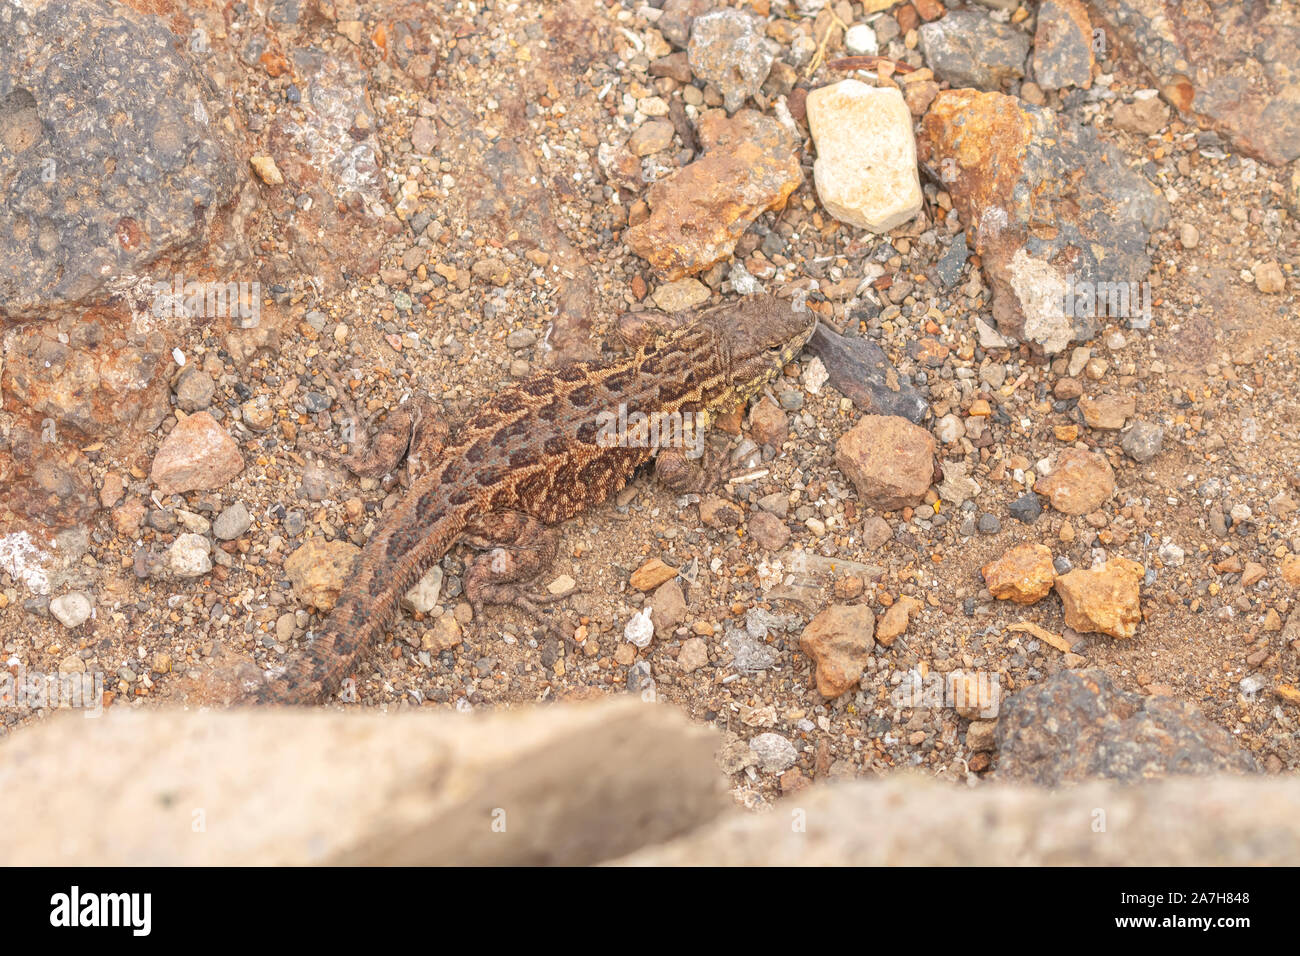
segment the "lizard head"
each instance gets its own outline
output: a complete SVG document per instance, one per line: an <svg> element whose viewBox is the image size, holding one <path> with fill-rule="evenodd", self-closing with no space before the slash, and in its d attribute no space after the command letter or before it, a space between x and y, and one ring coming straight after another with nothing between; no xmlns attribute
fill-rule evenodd
<svg viewBox="0 0 1300 956"><path fill-rule="evenodd" d="M770 296L751 296L727 307L710 310L700 320L714 331L728 377L728 401L746 401L762 390L799 352L812 335L816 325L816 314L802 306Z"/></svg>

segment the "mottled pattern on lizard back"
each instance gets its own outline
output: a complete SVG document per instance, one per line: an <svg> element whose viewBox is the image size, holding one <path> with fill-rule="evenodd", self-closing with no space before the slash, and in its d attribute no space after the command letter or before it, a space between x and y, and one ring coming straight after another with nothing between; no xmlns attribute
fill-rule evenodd
<svg viewBox="0 0 1300 956"><path fill-rule="evenodd" d="M302 657L292 660L284 674L253 690L249 699L269 703L306 703L329 696L396 616L402 595L452 547L472 517L510 510L523 511L551 524L568 518L616 493L656 451L655 447L618 446L601 439L601 416L652 415L690 414L728 406L753 394L796 353L812 332L812 316L772 299L762 298L700 314L692 323L652 339L619 361L574 363L500 390L475 414L455 430L436 464L418 478L368 542L326 625Z"/></svg>

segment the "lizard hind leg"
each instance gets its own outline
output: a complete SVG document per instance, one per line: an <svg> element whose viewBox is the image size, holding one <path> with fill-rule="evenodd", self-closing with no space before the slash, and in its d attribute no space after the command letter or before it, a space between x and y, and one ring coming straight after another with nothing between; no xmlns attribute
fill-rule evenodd
<svg viewBox="0 0 1300 956"><path fill-rule="evenodd" d="M528 586L549 569L558 551L560 537L558 529L548 527L535 517L516 511L492 512L472 519L462 537L462 542L479 551L466 572L464 589L477 621L482 619L484 607L488 605L511 606L520 610L559 636L555 624L542 610L543 606L567 599L581 590L576 588L557 596Z"/></svg>

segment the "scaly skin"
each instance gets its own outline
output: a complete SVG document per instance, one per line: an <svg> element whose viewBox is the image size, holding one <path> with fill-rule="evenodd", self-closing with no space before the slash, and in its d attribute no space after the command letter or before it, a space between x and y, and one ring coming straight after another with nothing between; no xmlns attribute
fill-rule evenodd
<svg viewBox="0 0 1300 956"><path fill-rule="evenodd" d="M714 413L735 407L760 391L797 354L814 330L815 316L774 298L758 297L695 314L686 324L643 342L630 355L612 363L584 362L562 367L501 391L463 425L373 534L321 632L305 652L291 661L285 672L246 693L243 703L308 704L329 699L396 617L402 596L478 522L500 512L520 512L553 525L597 504L622 488L638 468L658 452L654 447L607 447L597 440L600 413L617 414L620 404L644 413Z"/></svg>

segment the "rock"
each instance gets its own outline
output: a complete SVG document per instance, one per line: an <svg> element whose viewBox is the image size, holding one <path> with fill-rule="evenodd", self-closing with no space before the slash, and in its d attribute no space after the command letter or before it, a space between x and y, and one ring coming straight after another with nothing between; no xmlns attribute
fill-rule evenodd
<svg viewBox="0 0 1300 956"><path fill-rule="evenodd" d="M242 501L238 501L224 509L212 525L212 532L218 540L226 541L235 540L248 531L252 523L250 514Z"/></svg>
<svg viewBox="0 0 1300 956"><path fill-rule="evenodd" d="M240 175L232 125L221 97L188 49L159 17L89 0L69 0L55 4L6 4L0 7L0 76L6 77L0 110L0 318L33 319L107 301L120 277L144 275L162 257L180 257L202 242L219 209L233 201ZM76 42L52 43L54 37L74 38Z"/></svg>
<svg viewBox="0 0 1300 956"><path fill-rule="evenodd" d="M1000 712L1001 700L1001 689L998 677L984 672L968 672L958 670L948 673L946 681L946 692L957 714L971 720L996 718Z"/></svg>
<svg viewBox="0 0 1300 956"><path fill-rule="evenodd" d="M851 25L845 33L844 41L847 52L851 55L876 55L878 51L878 37L870 25L863 23Z"/></svg>
<svg viewBox="0 0 1300 956"><path fill-rule="evenodd" d="M183 533L178 536L167 551L167 565L169 570L178 577L187 578L199 577L212 570L211 553L211 544L207 538L202 535L194 533Z"/></svg>
<svg viewBox="0 0 1300 956"><path fill-rule="evenodd" d="M874 616L868 607L859 606L830 606L816 615L800 635L800 647L814 662L816 669L815 675L818 692L827 699L837 698L857 685L874 646Z"/></svg>
<svg viewBox="0 0 1300 956"><path fill-rule="evenodd" d="M944 479L935 487L942 500L958 506L974 498L980 493L980 485L968 476L969 463L965 461L947 461L944 465ZM993 518L994 526L990 531L995 531L997 522L991 515L981 516L981 525L987 526L988 522L983 518Z"/></svg>
<svg viewBox="0 0 1300 956"><path fill-rule="evenodd" d="M1189 223L1182 223L1179 227L1179 241L1183 248L1188 250L1195 249L1199 243L1199 230L1193 225Z"/></svg>
<svg viewBox="0 0 1300 956"><path fill-rule="evenodd" d="M759 443L779 448L785 441L788 436L788 417L778 404L766 396L762 396L754 405L749 414L749 426L755 438Z"/></svg>
<svg viewBox="0 0 1300 956"><path fill-rule="evenodd" d="M223 487L243 470L244 462L236 442L207 412L199 412L179 422L163 441L153 462L150 479L164 496L194 490L209 490Z"/></svg>
<svg viewBox="0 0 1300 956"><path fill-rule="evenodd" d="M794 764L798 756L797 750L789 740L778 734L771 732L758 735L750 741L750 748L756 756L759 764L764 771L771 773L778 773L785 770Z"/></svg>
<svg viewBox="0 0 1300 956"><path fill-rule="evenodd" d="M636 157L644 157L666 149L672 146L675 133L674 125L668 120L653 119L645 122L633 132L627 143L628 148Z"/></svg>
<svg viewBox="0 0 1300 956"><path fill-rule="evenodd" d="M1160 426L1144 421L1135 421L1131 428L1121 437L1121 447L1128 456L1139 463L1145 463L1155 458L1162 448L1163 438L1163 430Z"/></svg>
<svg viewBox="0 0 1300 956"><path fill-rule="evenodd" d="M708 12L715 7L715 0L665 0L660 16L655 25L667 41L682 50L687 47L693 22L700 15Z"/></svg>
<svg viewBox="0 0 1300 956"><path fill-rule="evenodd" d="M252 168L262 182L268 185L275 186L284 184L284 178L273 157L262 155L256 155L251 157L249 161Z"/></svg>
<svg viewBox="0 0 1300 956"><path fill-rule="evenodd" d="M700 502L699 507L701 522L709 527L718 528L735 528L739 526L742 520L742 513L732 501L712 495Z"/></svg>
<svg viewBox="0 0 1300 956"><path fill-rule="evenodd" d="M1181 112L1194 114L1202 126L1222 132L1242 151L1277 166L1300 158L1300 102L1294 77L1300 75L1300 45L1296 41L1294 11L1286 5L1268 5L1258 8L1240 4L1167 5L1161 0L1091 0L1093 16L1105 23L1125 49L1132 51L1134 64L1150 76L1152 85Z"/></svg>
<svg viewBox="0 0 1300 956"><path fill-rule="evenodd" d="M1125 558L1113 558L1094 569L1075 569L1055 579L1055 588L1063 603L1065 624L1081 633L1102 633L1125 639L1133 637L1142 617L1140 602L1140 587L1146 572L1142 565Z"/></svg>
<svg viewBox="0 0 1300 956"><path fill-rule="evenodd" d="M1116 128L1143 135L1151 135L1157 133L1169 122L1169 110L1155 95L1144 98L1137 98L1131 103L1123 103L1116 106L1113 119Z"/></svg>
<svg viewBox="0 0 1300 956"><path fill-rule="evenodd" d="M291 583L296 601L323 612L332 610L342 590L353 575L355 562L360 553L360 548L345 541L327 541L315 537L308 540L288 557L284 566L285 572Z"/></svg>
<svg viewBox="0 0 1300 956"><path fill-rule="evenodd" d="M1012 80L1024 76L1024 66L1029 50L1029 39L1026 33L1008 24L996 22L983 12L966 10L949 12L944 18L919 26L920 46L928 64L938 79L949 83L952 88L973 87L983 90L997 90Z"/></svg>
<svg viewBox="0 0 1300 956"><path fill-rule="evenodd" d="M1050 549L1041 544L1026 543L1013 547L997 559L983 566L981 572L988 588L995 598L1009 600L1023 605L1033 604L1047 595L1051 590L1056 578L1056 574Z"/></svg>
<svg viewBox="0 0 1300 956"><path fill-rule="evenodd" d="M706 642L702 639L697 637L692 637L683 642L677 658L677 664L683 673L691 673L708 665L708 650Z"/></svg>
<svg viewBox="0 0 1300 956"><path fill-rule="evenodd" d="M98 719L51 719L0 742L0 770L9 782L0 794L0 809L8 820L32 806L46 807L52 816L0 833L0 857L17 865L111 865L125 860L156 866L215 865L586 865L680 835L714 818L727 804L713 757L718 737L671 709L622 700L523 709L469 716L420 708L384 716L314 710L126 713L115 706ZM240 836L231 840L159 840L158 833L191 831L196 807L221 808L222 825ZM68 826L80 835L74 844L55 836Z"/></svg>
<svg viewBox="0 0 1300 956"><path fill-rule="evenodd" d="M1091 85L1091 76L1094 63L1092 26L1086 8L1080 0L1044 0L1039 9L1034 44L1033 62L1034 74L1039 86L1048 89L1059 89L1072 86L1087 90Z"/></svg>
<svg viewBox="0 0 1300 956"><path fill-rule="evenodd" d="M653 591L663 583L677 575L678 571L657 558L653 558L632 574L630 578L631 586L643 592Z"/></svg>
<svg viewBox="0 0 1300 956"><path fill-rule="evenodd" d="M402 606L413 613L428 615L438 606L443 582L443 571L440 565L434 564L403 597Z"/></svg>
<svg viewBox="0 0 1300 956"><path fill-rule="evenodd" d="M651 297L656 307L665 312L681 312L701 306L708 301L711 295L709 288L695 278L685 278L659 285L654 291Z"/></svg>
<svg viewBox="0 0 1300 956"><path fill-rule="evenodd" d="M689 61L694 75L716 85L722 94L727 111L732 114L741 107L747 98L760 92L771 68L774 57L767 48L759 21L748 14L737 10L721 9L696 17L692 23L688 48Z"/></svg>
<svg viewBox="0 0 1300 956"><path fill-rule="evenodd" d="M968 725L966 736L966 746L973 752L984 752L993 751L996 747L995 734L997 723L991 720L975 720Z"/></svg>
<svg viewBox="0 0 1300 956"><path fill-rule="evenodd" d="M93 608L90 597L82 592L73 592L51 599L49 607L50 614L65 627L70 629L78 627L90 618Z"/></svg>
<svg viewBox="0 0 1300 956"><path fill-rule="evenodd" d="M929 432L897 416L866 415L838 441L835 464L854 484L864 505L885 510L894 510L919 504L930 486L934 473L935 442Z"/></svg>
<svg viewBox="0 0 1300 956"><path fill-rule="evenodd" d="M1101 453L1066 447L1060 453L1050 474L1034 483L1034 491L1049 498L1054 509L1068 515L1081 515L1097 510L1111 498L1116 488L1115 475L1107 459Z"/></svg>
<svg viewBox="0 0 1300 956"><path fill-rule="evenodd" d="M1120 430L1136 412L1136 400L1131 396L1121 396L1110 394L1104 394L1094 398L1084 397L1079 400L1078 406L1084 416L1086 424L1091 428L1101 430Z"/></svg>
<svg viewBox="0 0 1300 956"><path fill-rule="evenodd" d="M851 400L860 411L873 415L900 416L919 426L929 413L929 405L924 396L914 387L901 382L897 371L879 346L870 339L840 335L819 323L808 345L808 351L821 360L831 385Z"/></svg>
<svg viewBox="0 0 1300 956"><path fill-rule="evenodd" d="M1185 550L1173 542L1166 542L1158 548L1157 555L1163 565L1167 567L1181 567L1185 561Z"/></svg>
<svg viewBox="0 0 1300 956"><path fill-rule="evenodd" d="M440 654L460 645L463 640L462 627L453 614L445 613L434 619L432 629L424 633L421 638L421 648L435 654Z"/></svg>
<svg viewBox="0 0 1300 956"><path fill-rule="evenodd" d="M1257 290L1266 294L1275 294L1284 292L1286 287L1285 278L1279 265L1275 262L1258 263L1254 268L1254 278Z"/></svg>
<svg viewBox="0 0 1300 956"><path fill-rule="evenodd" d="M1167 696L1145 697L1119 690L1103 670L1090 669L1060 672L1048 680L1011 695L1003 705L996 732L999 779L1056 787L1098 778L1137 783L1168 774L1245 773L1257 771L1254 758L1237 744L1230 734L1205 718L1193 705Z"/></svg>
<svg viewBox="0 0 1300 956"><path fill-rule="evenodd" d="M814 179L819 199L830 214L839 220L874 233L884 233L912 219L920 212L923 200L918 173L911 115L901 93L895 88L876 88L851 78L811 91L806 100L808 124L818 153L814 165Z"/></svg>
<svg viewBox="0 0 1300 956"><path fill-rule="evenodd" d="M1121 866L1198 867L1227 865L1294 866L1300 857L1300 821L1294 811L1300 787L1292 777L1173 779L1134 786L1098 781L1055 792L1030 785L965 788L917 775L886 774L877 779L820 784L799 795L798 808L807 827L792 834L790 813L734 811L666 845L650 846L617 861L617 865L647 867L890 867L902 861L917 867L1058 866Z"/></svg>
<svg viewBox="0 0 1300 956"><path fill-rule="evenodd" d="M1281 577L1287 585L1293 588L1300 588L1300 555L1294 554L1287 554L1282 559L1280 569Z"/></svg>
<svg viewBox="0 0 1300 956"><path fill-rule="evenodd" d="M779 551L787 545L791 536L790 532L784 521L764 511L758 511L750 514L746 524L752 538L758 546L770 551Z"/></svg>
<svg viewBox="0 0 1300 956"><path fill-rule="evenodd" d="M875 642L884 647L891 647L897 638L905 633L912 616L922 609L921 602L913 597L903 594L883 614L875 629Z"/></svg>
<svg viewBox="0 0 1300 956"><path fill-rule="evenodd" d="M1035 492L1028 492L1016 499L1007 507L1013 517L1025 524L1033 524L1042 514L1042 505L1041 500Z"/></svg>
<svg viewBox="0 0 1300 956"><path fill-rule="evenodd" d="M1094 128L1080 126L1070 117L996 93L954 90L939 93L923 121L918 147L921 162L937 171L952 197L993 291L993 312L998 334L1029 343L1037 350L1051 355L1095 334L1100 316L1124 318L1134 325L1145 325L1150 309L1139 285L1149 273L1148 234L1168 222L1169 203L1141 173L1131 169L1117 149L1100 138ZM1052 230L1039 229L1041 222L1052 222Z"/></svg>
<svg viewBox="0 0 1300 956"><path fill-rule="evenodd" d="M438 144L437 128L434 122L426 117L418 117L413 126L411 136L412 146L416 153L428 155L436 151Z"/></svg>
<svg viewBox="0 0 1300 956"><path fill-rule="evenodd" d="M184 412L191 413L204 410L211 405L216 389L216 384L210 375L199 368L192 366L185 369L177 380L176 389L177 404Z"/></svg>
<svg viewBox="0 0 1300 956"><path fill-rule="evenodd" d="M655 633L662 638L671 635L676 628L686 620L687 606L685 596L681 587L677 580L673 578L665 582L656 589L650 602Z"/></svg>
<svg viewBox="0 0 1300 956"><path fill-rule="evenodd" d="M648 261L663 278L673 280L703 271L733 254L737 241L762 212L783 207L788 197L803 182L796 142L777 121L751 110L744 110L729 118L717 111L707 112L699 122L698 133L705 155L650 187L645 198L652 211L648 218L625 231L626 242L635 253Z"/></svg>
<svg viewBox="0 0 1300 956"><path fill-rule="evenodd" d="M863 523L862 535L863 547L869 551L878 549L892 539L893 533L887 521L879 516L870 516Z"/></svg>

